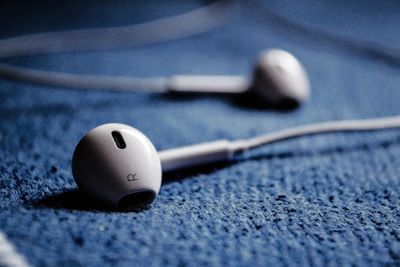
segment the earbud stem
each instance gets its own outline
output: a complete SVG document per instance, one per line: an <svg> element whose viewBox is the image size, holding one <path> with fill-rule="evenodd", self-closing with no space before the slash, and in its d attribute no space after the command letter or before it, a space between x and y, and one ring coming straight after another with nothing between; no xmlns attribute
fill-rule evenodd
<svg viewBox="0 0 400 267"><path fill-rule="evenodd" d="M231 142L227 140L217 140L217 141L182 147L162 151L158 152L163 172L168 172L207 164L211 163L224 161L228 161L232 159L234 153L232 149Z"/></svg>
<svg viewBox="0 0 400 267"><path fill-rule="evenodd" d="M249 81L245 77L239 76L215 76L193 75L176 75L168 78L166 86L168 91L173 92L202 93L242 93L248 90L250 86Z"/></svg>

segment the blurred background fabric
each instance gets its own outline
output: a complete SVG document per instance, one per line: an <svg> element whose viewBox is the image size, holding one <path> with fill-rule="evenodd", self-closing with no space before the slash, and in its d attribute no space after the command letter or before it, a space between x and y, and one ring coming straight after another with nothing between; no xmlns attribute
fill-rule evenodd
<svg viewBox="0 0 400 267"><path fill-rule="evenodd" d="M388 130L370 133L338 133L301 138L265 147L251 153L248 160L165 175L160 195L150 209L135 213L106 212L77 191L70 169L71 157L76 144L87 131L100 124L110 122L126 123L144 132L159 150L223 138L239 139L303 124L329 120L379 117L400 114L400 4L396 1L360 1L266 0L261 1L239 1L237 13L230 22L211 31L188 38L124 50L23 56L1 60L6 63L47 70L80 73L153 77L177 74L251 74L253 63L262 49L274 47L288 50L299 58L309 73L312 87L312 99L300 108L292 110L253 107L249 101L227 96L199 95L176 96L156 94L83 91L52 88L0 79L0 229L32 266L305 266L400 266L400 130ZM207 1L81 1L3 1L0 5L0 38L37 32L128 25L186 12L211 2Z"/></svg>

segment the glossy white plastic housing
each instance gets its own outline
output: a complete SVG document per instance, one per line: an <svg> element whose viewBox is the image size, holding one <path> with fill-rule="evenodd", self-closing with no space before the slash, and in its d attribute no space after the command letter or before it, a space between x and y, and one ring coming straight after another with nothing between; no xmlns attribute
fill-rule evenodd
<svg viewBox="0 0 400 267"><path fill-rule="evenodd" d="M167 87L170 92L213 93L234 93L239 94L248 92L252 94L260 100L266 103L277 105L288 103L300 104L308 99L310 94L310 86L308 76L302 64L290 53L286 51L277 49L270 49L262 52L259 57L254 70L252 80L242 76L211 76L189 75L179 75L173 76L167 79Z"/></svg>
<svg viewBox="0 0 400 267"><path fill-rule="evenodd" d="M130 210L143 207L153 202L160 189L161 181L161 167L164 172L175 171L182 169L223 161L229 161L251 149L281 141L303 136L344 131L370 131L394 128L400 128L400 116L394 116L375 119L338 121L325 122L295 127L254 137L249 139L243 139L234 141L222 140L164 150L157 153L151 142L139 131L127 125L113 123L102 125L92 130L82 138L75 150L72 161L72 170L77 184L83 191L103 202L108 203L118 209Z"/></svg>
<svg viewBox="0 0 400 267"><path fill-rule="evenodd" d="M226 140L218 140L215 141L176 148L165 150L158 153L161 163L163 172L167 172L213 163L223 161L228 161L233 159L234 153L233 148L230 141Z"/></svg>
<svg viewBox="0 0 400 267"><path fill-rule="evenodd" d="M253 80L250 90L253 93L273 104L279 104L287 101L297 103L303 102L309 98L310 92L310 85L307 73L301 63L290 53L283 50L275 49L271 49L262 52L255 68Z"/></svg>
<svg viewBox="0 0 400 267"><path fill-rule="evenodd" d="M134 128L123 124L111 123L102 125L93 129L83 137L75 149L72 161L72 172L78 187L84 192L104 203L108 204L118 209L126 210L140 208L146 206L154 201L160 189L161 183L161 167L159 158L153 145L144 134ZM122 138L123 145L119 144L117 140L113 137L113 133L119 133Z"/></svg>

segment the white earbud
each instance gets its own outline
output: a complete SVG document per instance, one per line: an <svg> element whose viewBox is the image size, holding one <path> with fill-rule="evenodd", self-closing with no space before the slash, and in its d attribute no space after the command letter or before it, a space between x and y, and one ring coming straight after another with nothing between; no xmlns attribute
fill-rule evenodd
<svg viewBox="0 0 400 267"><path fill-rule="evenodd" d="M363 120L335 121L301 126L263 135L249 139L233 141L225 140L219 140L212 142L161 151L157 153L153 145L146 136L139 131L127 125L115 123L105 124L95 128L85 135L77 145L72 160L72 172L78 186L81 190L99 201L109 205L116 209L123 210L130 210L144 208L151 204L155 199L160 189L162 177L162 173L216 162L233 160L239 155L249 150L268 144L297 137L322 133L344 131L368 131L400 127L400 115L386 118Z"/></svg>
<svg viewBox="0 0 400 267"><path fill-rule="evenodd" d="M252 80L246 78L241 76L195 76L179 75L170 77L167 82L167 87L168 91L177 92L187 92L228 93L232 93L236 94L249 93L267 103L277 105L288 102L291 103L299 104L307 100L310 94L310 88L308 76L303 66L293 55L286 51L275 49L263 51L260 55L254 70Z"/></svg>
<svg viewBox="0 0 400 267"><path fill-rule="evenodd" d="M254 71L253 83L250 90L260 97L264 98L268 102L275 104L290 102L299 104L307 100L310 94L310 85L307 73L301 63L291 54L285 51L273 49L262 53Z"/></svg>
<svg viewBox="0 0 400 267"><path fill-rule="evenodd" d="M137 130L127 125L112 123L102 125L93 129L81 139L75 150L72 161L72 171L76 182L80 189L102 202L106 204L111 204L114 208L123 209L139 208L153 202L160 189L161 183L161 169L160 160L154 147L147 137Z"/></svg>
<svg viewBox="0 0 400 267"><path fill-rule="evenodd" d="M105 76L61 73L48 71L37 70L3 64L0 64L0 77L51 86L59 86L67 88L82 89L126 91L157 92L215 93L234 94L249 93L266 103L276 105L284 104L287 102L299 104L307 100L310 94L310 89L308 77L304 68L300 62L291 54L282 50L273 49L262 52L259 58L254 71L252 79L240 76L177 75L164 78L141 78L114 76Z"/></svg>

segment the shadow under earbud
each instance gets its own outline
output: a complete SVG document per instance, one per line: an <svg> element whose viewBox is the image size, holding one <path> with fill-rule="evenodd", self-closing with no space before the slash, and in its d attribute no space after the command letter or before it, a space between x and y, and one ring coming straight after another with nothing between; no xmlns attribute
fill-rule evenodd
<svg viewBox="0 0 400 267"><path fill-rule="evenodd" d="M39 199L34 202L34 205L39 207L42 206L49 208L58 209L83 210L82 211L86 210L87 211L91 210L108 211L109 208L98 203L93 200L85 195L78 189L70 190L52 195Z"/></svg>
<svg viewBox="0 0 400 267"><path fill-rule="evenodd" d="M292 111L296 109L300 106L299 102L295 101L291 99L282 100L279 104L266 103L265 100L263 100L249 93L245 93L240 95L231 96L231 102L236 106L240 108L250 109L257 110L271 110L283 112L288 112Z"/></svg>
<svg viewBox="0 0 400 267"><path fill-rule="evenodd" d="M249 93L237 94L220 93L216 94L208 93L202 93L178 92L169 92L161 95L162 98L174 101L188 102L189 101L204 98L212 98L227 102L232 105L244 109L248 109L264 111L272 110L276 111L287 112L294 110L301 105L297 102L289 99L278 104L267 103L261 99Z"/></svg>
<svg viewBox="0 0 400 267"><path fill-rule="evenodd" d="M77 210L84 211L89 211L112 212L139 212L145 210L150 207L145 207L133 209L116 209L98 202L82 193L79 189L74 189L63 192L45 197L38 200L34 201L33 205L37 207L43 207L55 209Z"/></svg>
<svg viewBox="0 0 400 267"><path fill-rule="evenodd" d="M241 161L231 161L227 162L219 162L196 167L192 167L184 169L181 169L177 171L174 171L163 174L162 184L166 184L174 182L181 180L189 179L191 177L202 174L206 175L225 168L236 164Z"/></svg>
<svg viewBox="0 0 400 267"><path fill-rule="evenodd" d="M159 94L158 96L163 99L176 102L188 102L201 99L209 98L218 99L224 101L228 101L232 98L232 94L228 94L220 93L216 94L210 93L206 93L186 92L167 92L169 93Z"/></svg>

